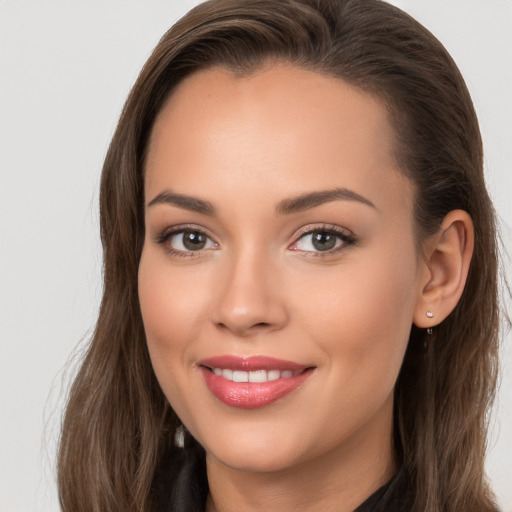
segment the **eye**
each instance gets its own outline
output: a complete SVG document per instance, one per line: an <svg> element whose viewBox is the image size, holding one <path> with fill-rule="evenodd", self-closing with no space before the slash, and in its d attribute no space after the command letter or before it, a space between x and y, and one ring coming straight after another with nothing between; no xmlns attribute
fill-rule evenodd
<svg viewBox="0 0 512 512"><path fill-rule="evenodd" d="M177 229L163 234L157 238L156 242L160 244L165 245L167 250L171 253L182 255L186 255L195 252L211 249L216 249L219 245L211 239L207 234L200 230L196 229Z"/></svg>
<svg viewBox="0 0 512 512"><path fill-rule="evenodd" d="M337 249L340 249L346 245L355 243L355 238L351 235L345 233L340 230L332 228L316 228L308 231L302 234L290 248L290 250L321 253L324 252L336 252Z"/></svg>
<svg viewBox="0 0 512 512"><path fill-rule="evenodd" d="M210 248L214 248L216 244L203 232L187 230L173 234L169 239L169 243L175 250L184 251L196 251Z"/></svg>

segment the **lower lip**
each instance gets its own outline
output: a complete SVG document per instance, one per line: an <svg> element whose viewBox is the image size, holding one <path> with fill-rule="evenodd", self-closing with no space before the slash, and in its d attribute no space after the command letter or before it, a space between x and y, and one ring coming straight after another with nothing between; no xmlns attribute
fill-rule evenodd
<svg viewBox="0 0 512 512"><path fill-rule="evenodd" d="M226 405L237 408L252 409L266 406L284 397L301 386L301 384L313 373L313 368L307 369L295 376L260 383L236 382L229 380L215 374L205 367L200 367L207 387L213 395Z"/></svg>

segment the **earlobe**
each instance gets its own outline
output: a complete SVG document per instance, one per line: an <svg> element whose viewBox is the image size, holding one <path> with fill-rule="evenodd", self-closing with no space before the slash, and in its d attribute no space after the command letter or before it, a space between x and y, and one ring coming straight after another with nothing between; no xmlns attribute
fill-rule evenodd
<svg viewBox="0 0 512 512"><path fill-rule="evenodd" d="M473 223L469 214L462 210L453 210L445 217L437 233L430 238L425 244L424 251L424 278L419 282L418 297L415 309L413 321L416 326L422 328L430 328L442 322L453 310L461 297L467 278L474 245L474 232Z"/></svg>

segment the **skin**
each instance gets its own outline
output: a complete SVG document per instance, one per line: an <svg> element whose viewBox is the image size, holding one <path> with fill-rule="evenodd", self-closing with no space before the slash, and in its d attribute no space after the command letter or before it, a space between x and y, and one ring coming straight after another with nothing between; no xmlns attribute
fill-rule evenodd
<svg viewBox="0 0 512 512"><path fill-rule="evenodd" d="M163 391L186 427L206 450L210 492L207 511L297 510L352 511L397 471L392 446L393 392L413 322L422 327L436 324L452 309L461 293L471 247L470 219L461 212L454 212L421 256L417 251L413 220L414 185L401 174L393 157L393 133L381 102L339 80L283 64L276 64L242 78L220 67L198 72L182 82L158 115L151 136L145 171L146 235L139 271L139 297L152 365ZM241 356L266 355L316 367L302 387L270 405L256 409L238 409L222 403L207 390L197 364L201 359L226 354ZM340 188L352 191L372 204L346 197L330 200L304 210L282 213L275 207L291 197ZM333 251L317 251L305 231L336 228L354 238L354 244L338 240ZM162 233L185 224L208 234L205 249L185 252L180 233L163 241ZM209 201L217 212L213 215L163 201L150 203L159 195L170 192ZM428 308L436 312L433 320L424 315Z"/></svg>

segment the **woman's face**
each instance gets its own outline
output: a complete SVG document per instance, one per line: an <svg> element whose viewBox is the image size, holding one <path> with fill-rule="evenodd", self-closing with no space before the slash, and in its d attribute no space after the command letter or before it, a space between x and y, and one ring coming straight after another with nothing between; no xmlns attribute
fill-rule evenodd
<svg viewBox="0 0 512 512"><path fill-rule="evenodd" d="M241 78L220 67L200 72L185 80L160 112L151 135L145 175L145 216L146 234L139 272L139 295L149 351L156 376L171 405L194 437L204 446L212 460L232 468L261 472L285 469L338 454L355 461L376 453L391 454L393 389L406 348L423 268L415 248L412 206L413 186L398 170L392 154L393 135L382 103L337 79L285 65L278 65Z"/></svg>

